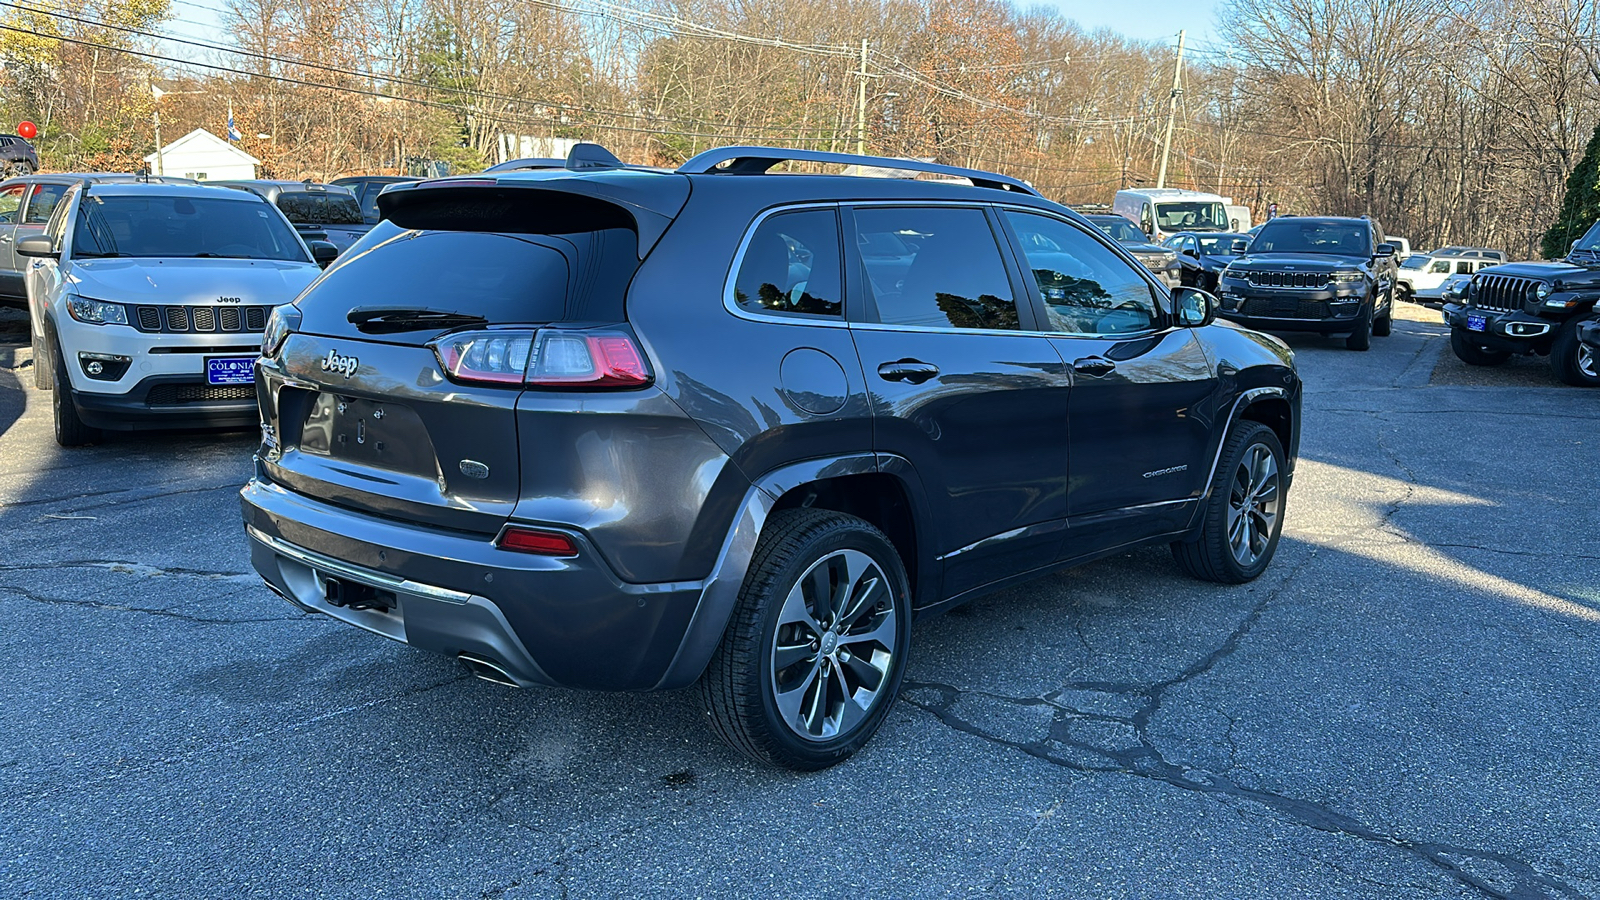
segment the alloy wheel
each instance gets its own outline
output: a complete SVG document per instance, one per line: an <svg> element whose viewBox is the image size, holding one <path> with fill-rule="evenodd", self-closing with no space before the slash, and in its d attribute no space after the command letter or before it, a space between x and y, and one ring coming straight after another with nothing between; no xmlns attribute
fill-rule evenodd
<svg viewBox="0 0 1600 900"><path fill-rule="evenodd" d="M1236 562L1247 568L1255 564L1268 549L1280 511L1281 497L1278 462L1272 451L1265 444L1256 443L1247 447L1232 479L1227 518L1227 537L1230 549Z"/></svg>
<svg viewBox="0 0 1600 900"><path fill-rule="evenodd" d="M1586 377L1592 380L1600 380L1600 365L1597 361L1594 351L1586 344L1580 344L1577 352L1576 365L1579 371Z"/></svg>
<svg viewBox="0 0 1600 900"><path fill-rule="evenodd" d="M810 741L832 741L857 729L881 699L892 665L900 624L891 593L891 584L875 560L861 551L846 549L829 553L806 570L786 596L775 630L771 657L770 684L780 716L793 733Z"/></svg>

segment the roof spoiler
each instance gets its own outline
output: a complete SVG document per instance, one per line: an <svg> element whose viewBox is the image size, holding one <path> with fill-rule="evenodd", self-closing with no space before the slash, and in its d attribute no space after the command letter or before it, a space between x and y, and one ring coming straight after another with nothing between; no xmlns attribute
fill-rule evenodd
<svg viewBox="0 0 1600 900"><path fill-rule="evenodd" d="M784 149L758 146L733 146L709 150L694 156L677 169L677 173L694 175L711 174L745 175L764 174L777 164L790 161L824 163L906 171L967 179L975 186L1041 196L1036 190L1021 180L987 171L935 164L918 160L859 155L821 151Z"/></svg>

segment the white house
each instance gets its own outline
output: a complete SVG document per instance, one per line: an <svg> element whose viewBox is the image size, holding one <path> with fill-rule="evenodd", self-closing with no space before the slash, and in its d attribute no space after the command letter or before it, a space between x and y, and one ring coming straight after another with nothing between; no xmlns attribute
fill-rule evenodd
<svg viewBox="0 0 1600 900"><path fill-rule="evenodd" d="M152 173L193 178L197 180L256 179L256 168L260 161L204 129L197 129L159 149L160 161L156 152L144 157Z"/></svg>

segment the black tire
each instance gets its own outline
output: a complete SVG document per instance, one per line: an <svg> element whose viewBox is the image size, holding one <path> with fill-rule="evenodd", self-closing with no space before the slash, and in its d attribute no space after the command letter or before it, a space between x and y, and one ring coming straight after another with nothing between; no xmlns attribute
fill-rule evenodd
<svg viewBox="0 0 1600 900"><path fill-rule="evenodd" d="M1369 307L1364 310L1359 319L1356 328L1346 338L1346 348L1355 351L1366 351L1370 349L1371 338L1373 331L1373 309Z"/></svg>
<svg viewBox="0 0 1600 900"><path fill-rule="evenodd" d="M734 748L759 761L789 769L815 771L842 762L862 747L879 727L898 695L909 645L910 592L903 564L886 535L858 517L826 510L792 509L774 513L765 525L724 637L699 684L713 729ZM820 614L803 619L794 616L795 603L809 613L819 585L827 585L827 593L848 611L851 597L859 598L852 621L840 629L833 616ZM856 694L876 679L866 708L843 694L852 678L857 679ZM779 639L790 641L789 666L780 669L775 663ZM863 566L861 578L846 576L850 564ZM884 636L884 642L849 640L869 634ZM874 565L882 580L874 580L862 557ZM850 651L865 646L873 648L872 658ZM793 703L793 722L785 715L783 703ZM837 700L837 720L829 714ZM826 732L830 719L837 733ZM780 702L779 693L794 699Z"/></svg>
<svg viewBox="0 0 1600 900"><path fill-rule="evenodd" d="M1270 564L1281 534L1286 493L1284 478L1284 451L1276 434L1265 424L1246 420L1234 424L1225 441L1214 484L1204 506L1199 530L1191 539L1170 544L1174 559L1187 574L1203 580L1227 584L1245 583L1259 576ZM1256 453L1258 447L1271 461L1271 472L1260 469L1261 485L1241 481L1241 476L1258 471L1245 465L1260 458ZM1244 519L1244 536L1249 555L1240 555L1229 528Z"/></svg>
<svg viewBox="0 0 1600 900"><path fill-rule="evenodd" d="M1373 320L1371 330L1372 336L1379 337L1391 336L1392 330L1393 299L1391 293L1389 300L1386 304L1383 313Z"/></svg>
<svg viewBox="0 0 1600 900"><path fill-rule="evenodd" d="M1550 358L1553 371L1560 380L1569 385L1584 387L1600 386L1600 357L1582 343L1578 337L1579 318L1573 318L1564 323L1559 329L1551 349Z"/></svg>
<svg viewBox="0 0 1600 900"><path fill-rule="evenodd" d="M1478 344L1473 340L1469 332L1454 327L1451 332L1451 347L1454 354L1464 363L1475 366L1494 366L1504 364L1512 355L1509 351L1493 350Z"/></svg>
<svg viewBox="0 0 1600 900"><path fill-rule="evenodd" d="M53 367L52 407L53 411L55 440L61 447L77 447L92 443L100 437L100 431L83 423L71 394L71 384L65 365L65 357L57 341L52 341L50 357Z"/></svg>
<svg viewBox="0 0 1600 900"><path fill-rule="evenodd" d="M1402 284L1395 287L1395 295L1397 300L1408 302L1416 302L1414 295L1410 289Z"/></svg>
<svg viewBox="0 0 1600 900"><path fill-rule="evenodd" d="M32 174L36 171L30 162L23 160L10 163L7 167L7 177L24 177Z"/></svg>

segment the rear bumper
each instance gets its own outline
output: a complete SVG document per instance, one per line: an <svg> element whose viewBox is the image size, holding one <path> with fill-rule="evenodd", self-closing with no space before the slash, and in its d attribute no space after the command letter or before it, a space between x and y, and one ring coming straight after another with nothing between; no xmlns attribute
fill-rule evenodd
<svg viewBox="0 0 1600 900"><path fill-rule="evenodd" d="M709 655L696 652L704 641L687 639L709 628L720 638L721 625L695 615L711 581L633 585L617 579L584 535L573 532L581 551L576 558L545 557L497 549L487 536L425 528L357 513L321 502L255 478L240 493L254 568L274 590L302 609L320 613L386 637L449 656L486 661L520 686L544 685L609 690L643 690L684 686L698 677ZM324 585L329 578L365 585L394 597L394 611L349 609L327 602Z"/></svg>
<svg viewBox="0 0 1600 900"><path fill-rule="evenodd" d="M1519 354L1548 354L1562 322L1531 315L1525 312L1507 312L1455 304L1444 304L1442 312L1444 322L1453 330L1459 330L1472 336L1474 342L1488 349ZM1469 329L1468 315L1484 317L1484 328L1481 332Z"/></svg>

